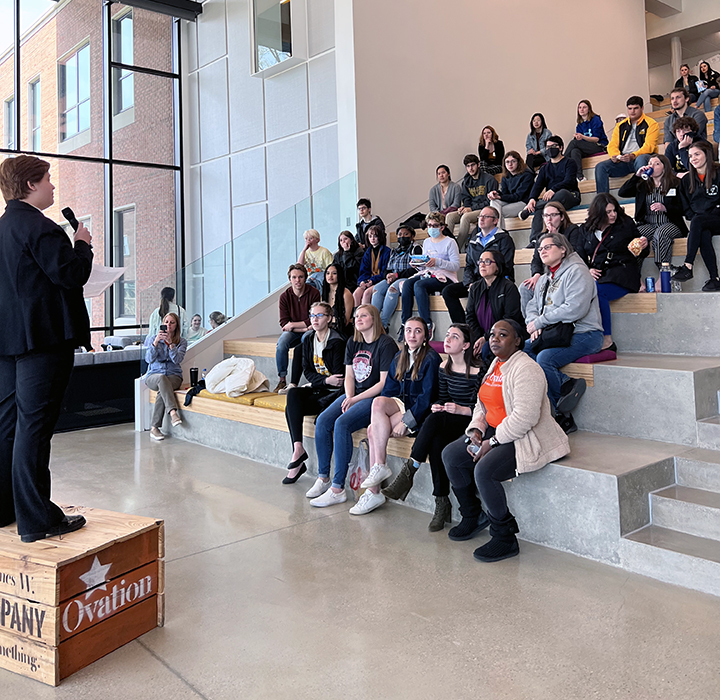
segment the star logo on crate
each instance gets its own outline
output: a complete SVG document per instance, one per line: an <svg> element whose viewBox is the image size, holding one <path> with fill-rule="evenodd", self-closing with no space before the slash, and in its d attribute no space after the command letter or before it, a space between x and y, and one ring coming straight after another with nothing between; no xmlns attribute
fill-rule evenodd
<svg viewBox="0 0 720 700"><path fill-rule="evenodd" d="M91 590L98 586L100 590L107 590L105 583L108 570L112 567L112 563L105 565L100 564L98 557L96 555L89 571L79 576L80 579L86 584L86 588L88 591L86 594L86 599L94 592Z"/></svg>

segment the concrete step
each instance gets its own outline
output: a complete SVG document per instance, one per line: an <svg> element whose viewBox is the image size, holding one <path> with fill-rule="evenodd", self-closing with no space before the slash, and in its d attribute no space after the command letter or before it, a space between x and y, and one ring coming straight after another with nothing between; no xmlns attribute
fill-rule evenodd
<svg viewBox="0 0 720 700"><path fill-rule="evenodd" d="M720 452L698 448L684 453L676 459L676 479L678 485L704 490L720 492Z"/></svg>
<svg viewBox="0 0 720 700"><path fill-rule="evenodd" d="M720 450L720 415L714 415L709 417L703 418L697 421L697 445L702 448L714 450Z"/></svg>
<svg viewBox="0 0 720 700"><path fill-rule="evenodd" d="M720 541L720 492L698 489L685 486L674 485L650 495L651 504L652 521L654 525L696 536Z"/></svg>
<svg viewBox="0 0 720 700"><path fill-rule="evenodd" d="M664 528L654 525L650 525L623 538L619 551L619 565L626 570L648 576L669 583L715 595L720 595L720 544L716 541Z"/></svg>

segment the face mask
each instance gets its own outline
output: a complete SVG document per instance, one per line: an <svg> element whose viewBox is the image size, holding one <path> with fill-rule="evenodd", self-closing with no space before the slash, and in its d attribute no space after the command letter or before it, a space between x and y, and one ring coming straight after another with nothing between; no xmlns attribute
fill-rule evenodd
<svg viewBox="0 0 720 700"><path fill-rule="evenodd" d="M428 227L428 233L431 238L436 238L440 236L441 232L439 228L435 227Z"/></svg>
<svg viewBox="0 0 720 700"><path fill-rule="evenodd" d="M397 238L398 246L401 250L405 250L409 248L410 247L412 242L410 237L400 237L398 239Z"/></svg>
<svg viewBox="0 0 720 700"><path fill-rule="evenodd" d="M549 147L545 150L550 158L556 158L560 153L560 149L557 147L552 146L554 147Z"/></svg>

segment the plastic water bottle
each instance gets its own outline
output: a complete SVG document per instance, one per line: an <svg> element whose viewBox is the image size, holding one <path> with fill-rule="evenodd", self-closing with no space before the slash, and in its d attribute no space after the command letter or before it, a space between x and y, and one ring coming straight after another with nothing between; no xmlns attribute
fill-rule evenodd
<svg viewBox="0 0 720 700"><path fill-rule="evenodd" d="M205 367L202 371L202 373L201 377L203 381L206 379L207 370Z"/></svg>
<svg viewBox="0 0 720 700"><path fill-rule="evenodd" d="M669 293L672 291L671 276L671 271L669 263L663 263L661 269L660 275L661 283L661 293Z"/></svg>

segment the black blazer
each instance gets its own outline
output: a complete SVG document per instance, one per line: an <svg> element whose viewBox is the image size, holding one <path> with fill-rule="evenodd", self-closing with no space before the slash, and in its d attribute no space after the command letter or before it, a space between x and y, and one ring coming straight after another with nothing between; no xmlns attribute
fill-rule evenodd
<svg viewBox="0 0 720 700"><path fill-rule="evenodd" d="M622 184L619 190L619 196L623 198L635 196L635 213L634 218L638 226L647 223L646 218L648 213L647 206L648 182L635 174ZM680 194L680 180L676 186L674 195L663 195L663 201L669 221L678 227L685 237L688 231L683 215L683 206Z"/></svg>
<svg viewBox="0 0 720 700"><path fill-rule="evenodd" d="M19 200L10 200L0 221L0 306L3 310L4 328L0 338L0 355L19 355L34 350L41 350L69 342L75 347L82 346L90 347L90 324L83 296L83 288L90 275L93 256L91 247L83 241L72 243L64 230L31 205Z"/></svg>
<svg viewBox="0 0 720 700"><path fill-rule="evenodd" d="M524 330L526 325L521 311L521 303L520 294L515 284L506 278L496 279L489 288L482 277L478 282L472 283L466 308L466 321L471 330L471 337L473 343L483 335L488 340L490 328L481 329L477 316L477 307L483 296L487 293L494 321L505 319L513 319L519 323L520 327Z"/></svg>

